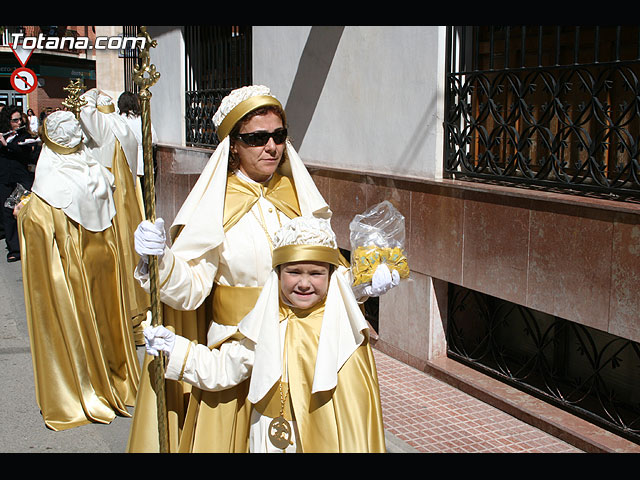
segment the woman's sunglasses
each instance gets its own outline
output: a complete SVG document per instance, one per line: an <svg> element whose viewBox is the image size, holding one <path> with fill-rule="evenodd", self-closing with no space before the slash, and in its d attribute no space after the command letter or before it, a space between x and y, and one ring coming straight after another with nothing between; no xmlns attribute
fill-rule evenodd
<svg viewBox="0 0 640 480"><path fill-rule="evenodd" d="M281 128L271 132L258 132L238 134L235 136L248 146L263 146L267 144L270 138L273 138L274 142L279 145L285 142L288 134L286 128Z"/></svg>

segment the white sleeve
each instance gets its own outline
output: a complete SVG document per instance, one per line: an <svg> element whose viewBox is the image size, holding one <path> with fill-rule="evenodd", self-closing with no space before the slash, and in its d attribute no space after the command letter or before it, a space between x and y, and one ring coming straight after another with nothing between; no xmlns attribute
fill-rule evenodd
<svg viewBox="0 0 640 480"><path fill-rule="evenodd" d="M85 132L98 146L102 146L111 139L112 133L104 116L97 111L97 105L99 93L98 89L92 89L81 96L87 102L80 110L79 120Z"/></svg>
<svg viewBox="0 0 640 480"><path fill-rule="evenodd" d="M223 343L219 348L211 349L205 345L194 343L183 337L176 336L176 342L168 361L165 377L174 380L181 380L204 390L217 391L227 389L237 385L248 378L252 369L254 358L254 343L246 338Z"/></svg>
<svg viewBox="0 0 640 480"><path fill-rule="evenodd" d="M166 248L158 264L158 280L161 301L174 309L189 311L198 308L211 292L214 278L218 269L218 254L217 249L210 250L201 257L190 261L185 261L173 253L170 248ZM134 276L146 292L150 292L150 285L148 269L144 262L140 262L134 272Z"/></svg>

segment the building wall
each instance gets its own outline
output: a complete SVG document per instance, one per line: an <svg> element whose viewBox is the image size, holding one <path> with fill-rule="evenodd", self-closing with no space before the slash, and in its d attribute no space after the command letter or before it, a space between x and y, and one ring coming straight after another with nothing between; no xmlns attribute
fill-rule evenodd
<svg viewBox="0 0 640 480"><path fill-rule="evenodd" d="M350 249L348 225L353 216L387 198L406 216L408 258L412 271L412 277L380 299L379 347L415 366L445 354L447 281L640 342L640 296L640 208L637 203L625 203L441 179L444 62L443 27L282 27L254 26L254 82L269 85L285 105L294 142L333 212L332 222L341 247ZM158 210L169 224L212 152L173 145L159 148Z"/></svg>
<svg viewBox="0 0 640 480"><path fill-rule="evenodd" d="M442 69L444 29L436 26L348 26L344 27L302 26L256 26L253 30L253 82L268 85L285 105L294 142L302 158L310 164L370 172L436 178L441 175L443 102L441 96L444 73Z"/></svg>
<svg viewBox="0 0 640 480"><path fill-rule="evenodd" d="M124 88L124 64L118 55L118 50L108 49L93 49L96 65L96 70L100 72L100 75L96 77L96 87L103 92L111 97L117 105L117 101ZM100 26L95 26L96 37L114 37L122 34L123 30L122 26Z"/></svg>
<svg viewBox="0 0 640 480"><path fill-rule="evenodd" d="M151 105L151 118L160 142L165 144L183 146L185 142L184 120L185 112L185 83L184 79L185 61L182 27L178 26L150 26L146 29L153 39L157 41L157 47L150 49L151 62L160 73L160 77L155 85L148 90L152 93Z"/></svg>

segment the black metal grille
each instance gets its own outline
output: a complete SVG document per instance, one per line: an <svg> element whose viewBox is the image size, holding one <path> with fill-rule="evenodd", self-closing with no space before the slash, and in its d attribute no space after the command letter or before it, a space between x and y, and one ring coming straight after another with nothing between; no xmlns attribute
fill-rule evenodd
<svg viewBox="0 0 640 480"><path fill-rule="evenodd" d="M139 48L137 47L133 49L126 49L122 50L121 55L123 56L124 66L124 90L133 93L137 93L139 89L138 85L133 80L133 72L138 60L139 52ZM139 32L139 26L123 26L123 37L128 38L137 37Z"/></svg>
<svg viewBox="0 0 640 480"><path fill-rule="evenodd" d="M640 344L556 317L544 314L503 300L450 284L447 327L448 355L457 360L571 412L635 442L640 444L640 392L637 387L640 382Z"/></svg>
<svg viewBox="0 0 640 480"><path fill-rule="evenodd" d="M445 174L450 177L545 187L565 192L598 193L617 199L640 199L640 162L638 145L640 141L640 27L507 27L482 26L478 27L448 27L445 132Z"/></svg>
<svg viewBox="0 0 640 480"><path fill-rule="evenodd" d="M214 148L218 144L212 119L222 99L233 89L252 83L251 26L194 25L185 27L184 35L186 59L186 145Z"/></svg>

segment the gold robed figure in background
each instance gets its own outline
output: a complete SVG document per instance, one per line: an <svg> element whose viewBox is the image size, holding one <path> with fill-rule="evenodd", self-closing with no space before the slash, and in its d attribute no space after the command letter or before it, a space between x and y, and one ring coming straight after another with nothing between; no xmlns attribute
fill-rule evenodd
<svg viewBox="0 0 640 480"><path fill-rule="evenodd" d="M113 224L119 246L120 264L122 269L121 276L124 283L123 291L129 311L128 315L134 331L134 339L137 345L144 344L141 323L146 317L150 302L149 295L140 286L133 276L133 272L138 261L138 257L134 249L133 232L143 218L143 205L139 203L141 196L139 182L137 182L137 141L126 123L116 111L112 98L97 89L92 89L80 96L83 103L80 107L78 117L84 132L88 139L87 146L91 154L113 174L115 187L113 195L117 213L113 220Z"/></svg>
<svg viewBox="0 0 640 480"><path fill-rule="evenodd" d="M31 197L18 214L26 311L34 370L36 398L46 425L53 430L63 430L91 422L110 423L116 415L130 416L126 407L134 405L139 379L139 367L123 287L117 237L111 222L116 211L113 196L113 175L88 154L82 141L81 127L71 112L59 111L48 116L43 127L43 147L37 166Z"/></svg>

